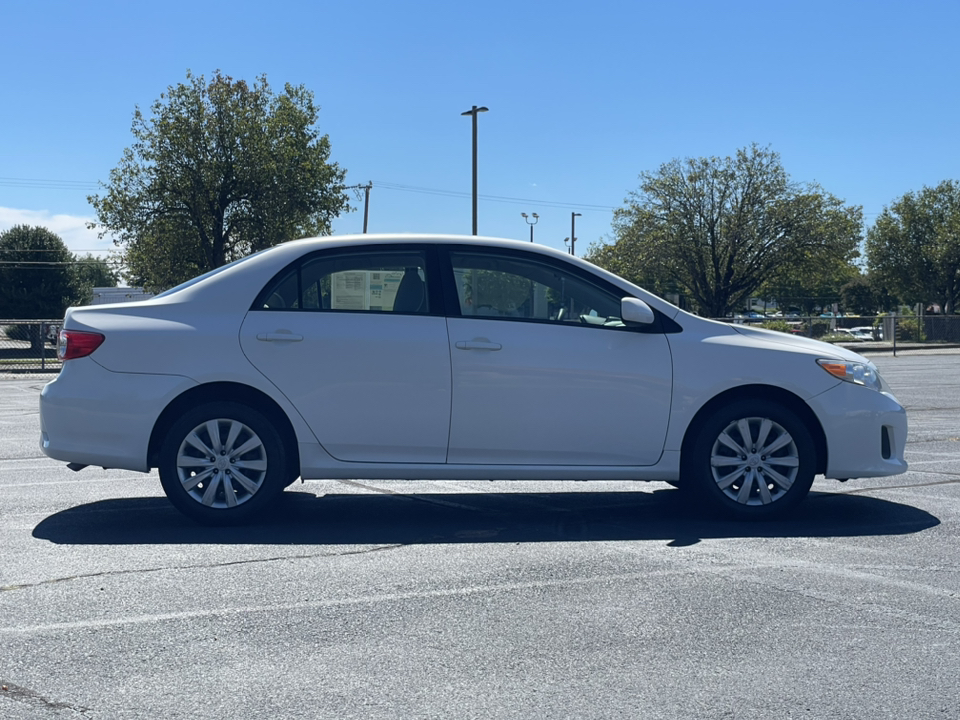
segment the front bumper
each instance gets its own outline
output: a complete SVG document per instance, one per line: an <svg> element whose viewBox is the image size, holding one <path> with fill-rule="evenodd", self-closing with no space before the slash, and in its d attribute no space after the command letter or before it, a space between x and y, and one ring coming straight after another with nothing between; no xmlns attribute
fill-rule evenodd
<svg viewBox="0 0 960 720"><path fill-rule="evenodd" d="M887 392L881 392L847 382L842 382L810 400L809 404L821 421L826 437L828 455L825 476L829 478L842 479L896 475L908 470L904 455L907 433L907 413L893 395Z"/></svg>
<svg viewBox="0 0 960 720"><path fill-rule="evenodd" d="M145 472L150 470L147 457L150 436L157 418L172 399L197 383L183 376L111 372L88 357L67 361L58 377L42 388L40 399L40 448L48 457L66 462Z"/></svg>

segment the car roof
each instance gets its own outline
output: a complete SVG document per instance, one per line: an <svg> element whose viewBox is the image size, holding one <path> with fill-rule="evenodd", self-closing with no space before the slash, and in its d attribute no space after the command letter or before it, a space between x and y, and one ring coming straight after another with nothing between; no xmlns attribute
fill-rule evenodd
<svg viewBox="0 0 960 720"><path fill-rule="evenodd" d="M320 245L330 247L345 246L358 243L369 244L405 244L409 243L426 244L477 244L498 247L513 247L519 249L532 250L549 254L568 255L547 246L527 241L486 236L420 233L371 233L312 237L286 241L278 246Z"/></svg>
<svg viewBox="0 0 960 720"><path fill-rule="evenodd" d="M474 245L495 248L513 249L560 259L602 277L628 294L638 297L672 318L682 311L663 299L606 270L580 258L544 245L516 240L490 237L446 234L391 233L387 234L358 234L315 237L287 241L271 247L216 270L206 276L201 276L162 294L159 299L182 299L211 291L215 296L220 293L212 288L225 285L242 285L266 270L266 275L277 271L300 255L314 250L331 249L340 247L399 244ZM212 297L208 302L216 302L216 297Z"/></svg>

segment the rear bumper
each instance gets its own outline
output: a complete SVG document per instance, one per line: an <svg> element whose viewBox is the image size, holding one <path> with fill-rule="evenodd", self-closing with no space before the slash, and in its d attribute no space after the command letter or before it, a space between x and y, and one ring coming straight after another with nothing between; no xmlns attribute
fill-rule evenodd
<svg viewBox="0 0 960 720"><path fill-rule="evenodd" d="M40 400L40 448L47 456L60 461L145 472L149 470L147 455L150 436L158 416L172 399L197 383L188 378L174 375L135 374L110 372L88 357L66 361L59 376L42 388Z"/></svg>
<svg viewBox="0 0 960 720"><path fill-rule="evenodd" d="M833 388L811 399L809 403L820 419L826 435L828 456L825 477L843 479L896 475L908 470L904 455L907 433L907 418L905 410L892 394L873 390L847 382L842 382Z"/></svg>

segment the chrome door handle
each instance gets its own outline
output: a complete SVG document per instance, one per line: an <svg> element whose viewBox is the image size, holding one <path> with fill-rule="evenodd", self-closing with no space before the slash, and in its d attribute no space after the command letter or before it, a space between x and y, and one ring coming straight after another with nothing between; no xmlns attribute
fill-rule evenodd
<svg viewBox="0 0 960 720"><path fill-rule="evenodd" d="M498 343L475 341L456 341L456 348L464 350L480 350L497 351L501 349L502 345Z"/></svg>
<svg viewBox="0 0 960 720"><path fill-rule="evenodd" d="M272 342L298 342L304 340L303 336L290 333L265 333L257 335L257 339L261 341Z"/></svg>

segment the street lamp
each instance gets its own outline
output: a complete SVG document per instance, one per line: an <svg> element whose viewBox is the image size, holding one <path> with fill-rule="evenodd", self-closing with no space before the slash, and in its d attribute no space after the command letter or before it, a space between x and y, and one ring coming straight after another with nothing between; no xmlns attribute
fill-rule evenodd
<svg viewBox="0 0 960 720"><path fill-rule="evenodd" d="M539 219L538 213L532 213L533 222L531 222L527 213L521 213L522 217L524 218L526 223L530 226L530 243L534 242L534 225L536 225Z"/></svg>
<svg viewBox="0 0 960 720"><path fill-rule="evenodd" d="M479 113L488 111L488 107L479 107L474 104L471 109L460 114L463 116L472 115L472 233L475 237L478 233L477 213L477 200L478 196L477 189L478 185L477 178L477 117Z"/></svg>
<svg viewBox="0 0 960 720"><path fill-rule="evenodd" d="M582 215L581 213L571 212L571 224L570 247L570 254L575 256L575 244L576 240L575 231L575 218Z"/></svg>

